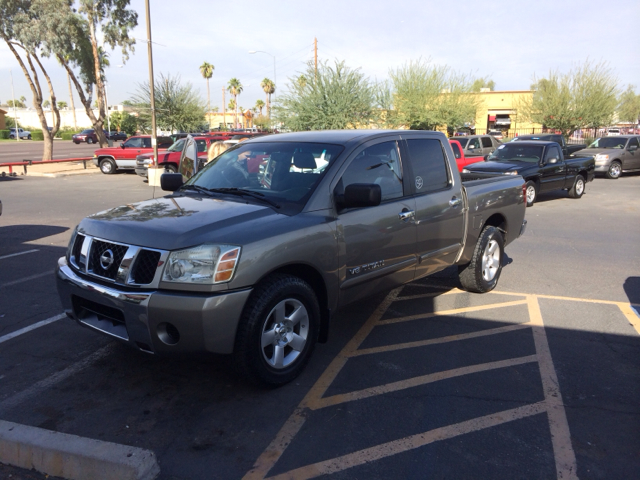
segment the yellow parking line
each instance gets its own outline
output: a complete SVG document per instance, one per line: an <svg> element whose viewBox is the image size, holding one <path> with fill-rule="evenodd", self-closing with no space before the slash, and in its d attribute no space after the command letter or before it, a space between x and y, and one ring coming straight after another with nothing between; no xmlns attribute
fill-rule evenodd
<svg viewBox="0 0 640 480"><path fill-rule="evenodd" d="M293 479L297 480L317 477L323 475L328 475L346 470L351 468L422 447L435 442L450 439L462 435L496 426L542 413L546 410L545 402L540 402L465 421L460 423L439 428L386 443L338 457L302 467L270 478L277 480ZM424 476L429 477L428 472L424 472Z"/></svg>
<svg viewBox="0 0 640 480"><path fill-rule="evenodd" d="M361 390L319 399L307 406L311 409L314 410L349 402L398 391L465 375L514 366L538 361L536 355L528 356L474 365L448 370L411 378L404 380Z"/></svg>
<svg viewBox="0 0 640 480"><path fill-rule="evenodd" d="M511 325L463 334L454 335L426 340L396 344L378 347L374 347L363 349L359 349L349 355L351 357L355 357L399 350L403 349L414 348L463 340L480 337L500 334L526 328L530 328L532 324L526 323Z"/></svg>
<svg viewBox="0 0 640 480"><path fill-rule="evenodd" d="M557 478L562 479L577 479L577 467L575 455L571 442L571 436L557 376L553 363L541 313L537 297L530 294L527 298L530 320L533 325L533 332L538 361L547 410L551 436L556 466Z"/></svg>
<svg viewBox="0 0 640 480"><path fill-rule="evenodd" d="M495 308L507 307L527 304L526 300L517 300L519 301L505 302L501 303L461 308L428 313L381 320L377 323L380 325L386 325L421 319L430 318L436 316L442 316L473 312L492 309Z"/></svg>
<svg viewBox="0 0 640 480"><path fill-rule="evenodd" d="M639 335L640 333L640 318L636 312L632 309L632 305L624 303L617 303L618 307L625 316L629 322L634 328Z"/></svg>

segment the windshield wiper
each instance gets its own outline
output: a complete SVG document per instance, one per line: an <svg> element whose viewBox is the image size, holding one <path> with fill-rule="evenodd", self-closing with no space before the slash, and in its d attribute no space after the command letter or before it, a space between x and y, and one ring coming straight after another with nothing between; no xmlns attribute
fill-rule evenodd
<svg viewBox="0 0 640 480"><path fill-rule="evenodd" d="M180 190L194 190L200 193L202 193L209 196L212 196L212 190L211 190L207 188L192 184L188 184L180 187Z"/></svg>
<svg viewBox="0 0 640 480"><path fill-rule="evenodd" d="M235 187L226 187L222 188L205 189L211 192L223 193L240 196L249 196L259 200L261 200L271 205L276 208L281 208L280 205L265 197L265 195L259 192L256 192L244 189L240 189Z"/></svg>

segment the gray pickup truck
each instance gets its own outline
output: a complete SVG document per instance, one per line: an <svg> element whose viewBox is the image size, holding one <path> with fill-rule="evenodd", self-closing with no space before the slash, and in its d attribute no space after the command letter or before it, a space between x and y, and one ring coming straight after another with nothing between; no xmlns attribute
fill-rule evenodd
<svg viewBox="0 0 640 480"><path fill-rule="evenodd" d="M58 289L67 315L83 325L150 353L211 352L234 355L239 370L254 381L280 386L301 373L317 342L326 342L333 312L349 303L457 265L461 287L477 293L493 290L500 276L504 248L526 230L524 184L522 177L501 175L462 183L447 137L437 132L349 130L280 134L246 141L223 153L189 178L194 163L185 148L179 172L162 175L163 189L174 192L164 197L114 208L85 218L73 233L66 256L59 259L56 273Z"/></svg>

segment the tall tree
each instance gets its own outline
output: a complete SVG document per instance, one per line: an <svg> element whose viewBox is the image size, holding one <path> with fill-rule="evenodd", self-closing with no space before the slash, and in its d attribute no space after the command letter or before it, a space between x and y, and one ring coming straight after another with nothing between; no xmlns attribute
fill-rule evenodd
<svg viewBox="0 0 640 480"><path fill-rule="evenodd" d="M310 61L304 74L308 78L315 78L314 82L298 82L294 80L290 82L287 91L279 96L278 106L274 111L278 120L288 128L295 131L355 128L367 128L373 116L374 95L372 86L367 78L357 69L351 69L342 62L335 62L335 66L330 66L325 62L319 62L316 76L314 64Z"/></svg>
<svg viewBox="0 0 640 480"><path fill-rule="evenodd" d="M237 99L238 95L243 91L243 87L239 79L233 77L229 82L227 88L230 94L234 97L235 109L235 116L234 120L235 128L238 128L238 118Z"/></svg>
<svg viewBox="0 0 640 480"><path fill-rule="evenodd" d="M483 89L488 89L493 92L495 88L495 83L492 79L482 77L477 79L473 81L471 88L471 92L479 92Z"/></svg>
<svg viewBox="0 0 640 480"><path fill-rule="evenodd" d="M259 113L261 115L262 115L262 111L265 106L265 103L261 100L259 99L256 101L255 108Z"/></svg>
<svg viewBox="0 0 640 480"><path fill-rule="evenodd" d="M264 91L266 95L267 115L270 119L271 115L271 96L275 91L276 86L274 82L268 78L265 77L260 84Z"/></svg>
<svg viewBox="0 0 640 480"><path fill-rule="evenodd" d="M619 121L630 122L637 125L640 121L640 95L635 95L635 86L629 85L626 90L620 96L617 111Z"/></svg>
<svg viewBox="0 0 640 480"><path fill-rule="evenodd" d="M394 71L390 71L390 78L393 109L388 112L388 121L390 125L397 127L403 126L411 129L424 130L433 130L440 127L456 128L474 120L477 108L477 100L473 95L469 95L472 83L468 77L452 70L448 67L435 65L421 59L409 62Z"/></svg>
<svg viewBox="0 0 640 480"><path fill-rule="evenodd" d="M200 72L205 79L207 84L207 119L210 127L210 122L209 115L211 111L210 102L210 94L209 81L213 74L214 69L215 69L214 65L207 63L209 62L204 62L200 67Z"/></svg>
<svg viewBox="0 0 640 480"><path fill-rule="evenodd" d="M587 60L584 64L575 66L568 72L564 74L552 70L546 78L535 78L532 86L533 94L531 98L522 100L518 106L518 111L526 120L541 124L548 128L561 131L566 138L579 128L597 128L611 124L618 102L618 94L617 81L611 69L605 63L595 64Z"/></svg>

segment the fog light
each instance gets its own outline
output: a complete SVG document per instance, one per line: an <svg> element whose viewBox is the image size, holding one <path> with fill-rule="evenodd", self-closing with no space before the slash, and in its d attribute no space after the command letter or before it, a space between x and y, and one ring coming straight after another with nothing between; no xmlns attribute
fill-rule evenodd
<svg viewBox="0 0 640 480"><path fill-rule="evenodd" d="M180 335L178 330L173 324L166 322L157 325L157 335L160 340L164 343L168 345L176 345L180 339Z"/></svg>

